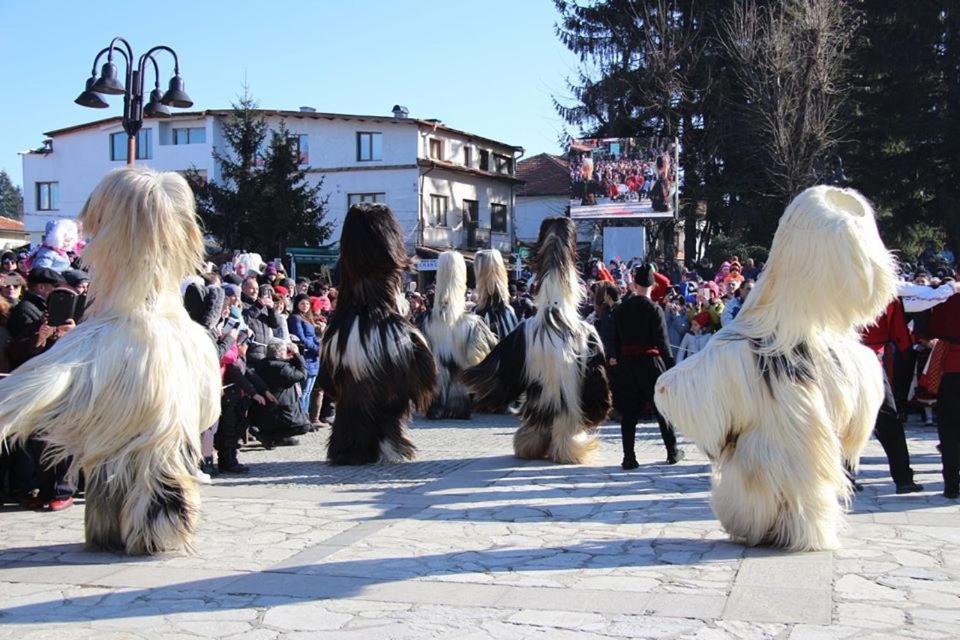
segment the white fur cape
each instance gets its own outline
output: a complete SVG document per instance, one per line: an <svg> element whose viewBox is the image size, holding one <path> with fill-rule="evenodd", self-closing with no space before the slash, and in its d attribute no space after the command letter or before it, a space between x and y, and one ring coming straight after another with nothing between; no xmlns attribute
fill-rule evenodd
<svg viewBox="0 0 960 640"><path fill-rule="evenodd" d="M716 335L703 350L662 375L657 382L655 401L660 412L709 456L713 464L712 507L731 537L748 545L769 544L800 550L837 548L844 504L849 500L850 486L843 466L855 467L871 432L883 395L882 373L873 352L860 344L857 330L871 323L894 297L896 284L894 262L880 239L869 203L856 191L820 186L803 191L786 209L775 236L767 265L735 321Z"/></svg>

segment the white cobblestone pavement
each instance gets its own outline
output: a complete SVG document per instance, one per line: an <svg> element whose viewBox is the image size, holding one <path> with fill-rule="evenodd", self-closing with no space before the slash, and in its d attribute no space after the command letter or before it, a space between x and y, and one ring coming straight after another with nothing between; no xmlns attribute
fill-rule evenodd
<svg viewBox="0 0 960 640"><path fill-rule="evenodd" d="M612 424L601 429L605 444L595 465L577 467L516 460L510 454L515 417L483 415L470 422L417 422L413 433L421 455L411 464L334 469L321 462L326 434L310 434L296 447L241 452L253 471L249 477L221 476L203 490L203 508L195 555L131 558L82 550L82 505L54 514L5 508L0 514L0 640L114 638L294 640L321 638L658 638L719 639L960 638L960 506L942 498L934 430L912 424L909 433L913 465L927 492L896 497L879 444L871 441L860 475L867 489L856 498L842 551L796 554L731 545L708 507L707 460L688 444L688 459L673 467L661 464L665 455L655 425L645 424L638 435L639 470L620 471L619 430Z"/></svg>

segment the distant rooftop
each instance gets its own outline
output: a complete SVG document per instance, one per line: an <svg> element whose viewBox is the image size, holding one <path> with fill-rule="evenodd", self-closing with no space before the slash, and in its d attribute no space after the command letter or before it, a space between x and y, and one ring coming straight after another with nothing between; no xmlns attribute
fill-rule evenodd
<svg viewBox="0 0 960 640"><path fill-rule="evenodd" d="M435 119L421 119L388 115L364 115L327 113L305 110L282 110L260 109L254 110L257 114L267 117L274 116L289 119L309 119L344 120L362 122L408 124L415 124L421 127L439 130L458 135L474 140L522 152L522 147L510 144L450 127ZM91 128L95 128L122 122L120 115L93 121L45 132L44 135L51 138ZM163 120L193 118L212 116L228 116L234 111L231 109L212 109L208 110L175 112L170 118L157 119L147 118L144 120Z"/></svg>
<svg viewBox="0 0 960 640"><path fill-rule="evenodd" d="M567 161L561 157L545 153L518 161L516 169L517 177L526 183L518 189L517 196L546 196L559 195L570 196L570 184L569 165Z"/></svg>

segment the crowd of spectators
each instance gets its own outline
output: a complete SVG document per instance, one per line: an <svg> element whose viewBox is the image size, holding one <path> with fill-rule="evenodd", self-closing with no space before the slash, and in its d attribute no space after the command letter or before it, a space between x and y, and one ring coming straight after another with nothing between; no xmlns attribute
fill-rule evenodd
<svg viewBox="0 0 960 640"><path fill-rule="evenodd" d="M676 186L676 171L669 152L657 152L652 150L646 152L634 151L610 157L605 156L596 151L591 155L574 154L569 163L573 203L577 205L588 206L610 203L639 203L643 200L649 200L654 211L670 211L670 202Z"/></svg>

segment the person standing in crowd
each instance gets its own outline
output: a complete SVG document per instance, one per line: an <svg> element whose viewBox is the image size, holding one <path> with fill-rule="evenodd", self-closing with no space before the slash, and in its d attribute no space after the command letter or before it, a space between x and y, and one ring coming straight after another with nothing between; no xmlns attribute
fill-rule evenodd
<svg viewBox="0 0 960 640"><path fill-rule="evenodd" d="M609 354L613 352L615 325L615 315L619 306L620 294L618 287L611 282L599 282L596 287L595 296L595 316L594 323L604 348L605 353Z"/></svg>
<svg viewBox="0 0 960 640"><path fill-rule="evenodd" d="M8 250L3 252L0 258L0 276L3 276L17 272L17 255L13 252Z"/></svg>
<svg viewBox="0 0 960 640"><path fill-rule="evenodd" d="M18 272L14 271L0 275L0 294L11 307L17 305L20 301L25 280Z"/></svg>
<svg viewBox="0 0 960 640"><path fill-rule="evenodd" d="M666 325L662 309L649 298L655 283L653 266L647 263L634 268L630 295L621 302L614 319L613 349L608 358L609 365L614 368L614 405L621 414L621 432L624 457L621 466L625 471L639 467L635 453L636 425L646 405L652 405L656 380L662 372L674 364L668 342ZM667 464L675 464L684 458L684 451L677 448L675 432L654 407L653 408L667 452Z"/></svg>
<svg viewBox="0 0 960 640"><path fill-rule="evenodd" d="M724 307L720 317L721 326L727 326L735 319L753 287L754 283L752 280L746 280L734 291L734 296Z"/></svg>
<svg viewBox="0 0 960 640"><path fill-rule="evenodd" d="M257 286L256 278L247 278L244 282L242 287L243 319L250 333L247 362L255 371L257 366L266 356L266 346L274 336L274 330L280 327L283 321L274 304L274 291L272 286L267 284Z"/></svg>
<svg viewBox="0 0 960 640"><path fill-rule="evenodd" d="M942 464L943 496L948 499L955 500L960 498L960 293L956 293L945 302L935 307L931 311L925 334L926 339L937 338L947 345L943 359L942 372L937 398L937 405L939 414L938 431Z"/></svg>
<svg viewBox="0 0 960 640"><path fill-rule="evenodd" d="M300 399L301 407L305 413L310 414L310 400L319 370L319 349L320 345L316 330L316 322L312 312L310 297L304 293L296 296L293 303L293 311L287 320L290 335L296 338L300 346L301 353L306 365L307 376L302 385L302 393ZM319 420L310 422L315 426L319 426Z"/></svg>
<svg viewBox="0 0 960 640"><path fill-rule="evenodd" d="M684 337L690 329L691 322L685 309L683 296L676 292L669 294L666 303L665 314L670 350L676 361L681 343Z"/></svg>
<svg viewBox="0 0 960 640"><path fill-rule="evenodd" d="M888 343L894 342L898 350L905 351L912 348L912 341L904 316L903 306L898 298L888 305L884 314L862 332L862 342L876 352L879 366L883 369L884 391L884 399L876 419L874 432L881 444L887 457L891 475L895 483L897 495L922 491L923 487L913 480L914 473L910 464L910 458L903 425L900 420L890 381L882 362L884 350Z"/></svg>
<svg viewBox="0 0 960 640"><path fill-rule="evenodd" d="M694 355L705 348L710 339L712 334L703 330L704 327L709 325L710 321L709 315L705 312L701 312L690 321L690 332L685 335L682 339L677 352L676 361L678 364L684 360Z"/></svg>
<svg viewBox="0 0 960 640"><path fill-rule="evenodd" d="M19 304L11 310L6 326L10 336L10 344L7 350L10 368L14 369L33 357L51 348L56 341L76 326L72 319L57 327L50 327L46 321L46 297L58 286L65 284L61 274L49 268L39 267L31 271L28 278L28 290ZM46 505L52 512L68 508L74 501L75 487L66 479L70 461L66 460L52 467L44 468L43 462L46 446L45 441L31 437L23 447L14 447L9 454L10 480L11 495L20 499L26 508L40 508Z"/></svg>

